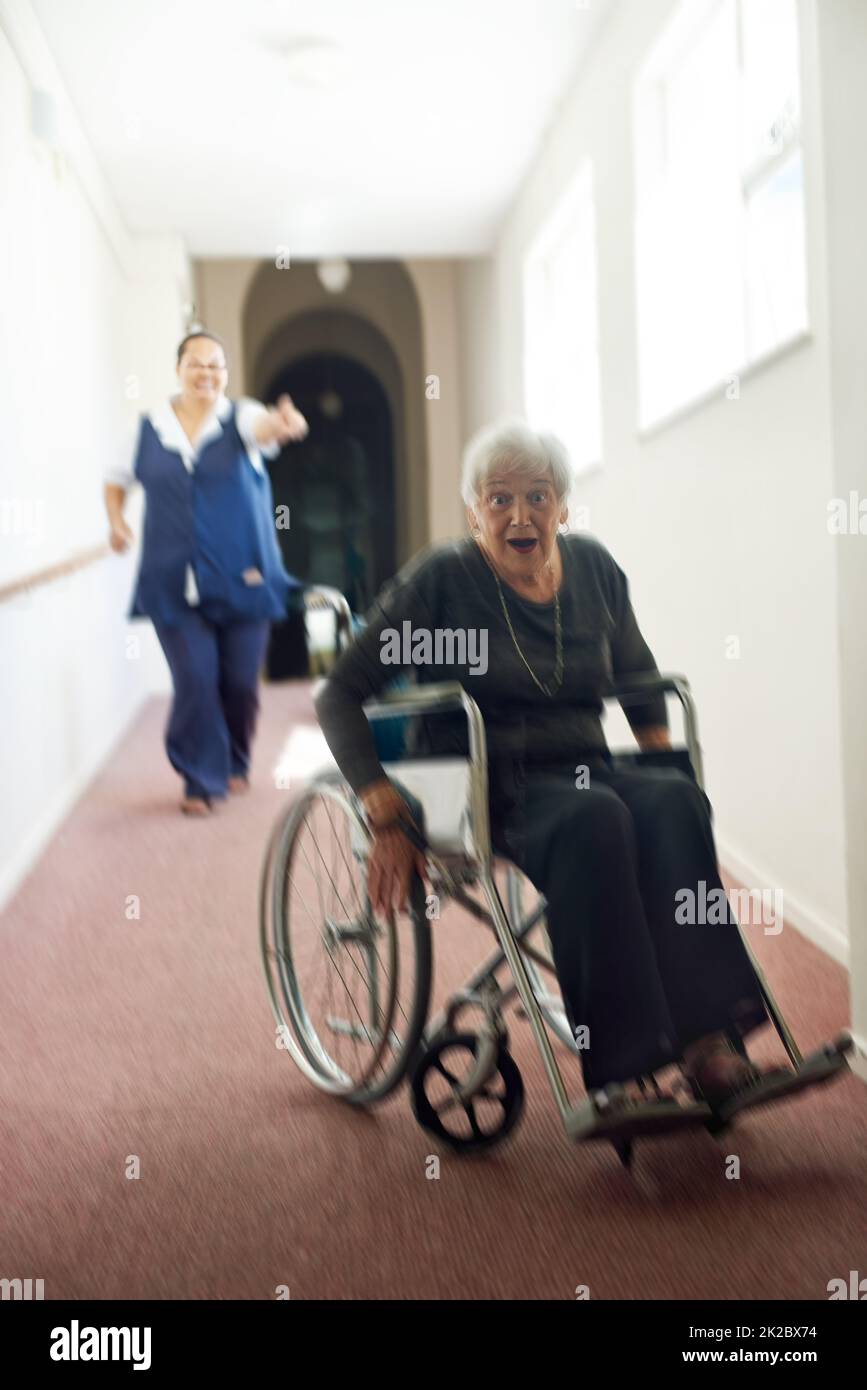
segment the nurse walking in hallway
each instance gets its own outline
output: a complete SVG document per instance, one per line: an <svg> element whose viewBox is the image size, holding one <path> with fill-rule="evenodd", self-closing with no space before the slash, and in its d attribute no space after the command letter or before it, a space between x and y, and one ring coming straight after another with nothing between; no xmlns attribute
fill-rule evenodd
<svg viewBox="0 0 867 1390"><path fill-rule="evenodd" d="M127 491L135 480L144 487L146 502L141 560L130 616L151 618L171 671L175 695L165 736L169 761L185 781L181 809L188 815L208 815L215 800L246 790L258 705L258 680L271 621L284 618L286 595L298 583L284 571L277 542L271 485L261 457L274 457L286 443L303 439L309 427L287 395L273 409L246 398L233 402L224 395L228 378L225 351L219 339L202 330L183 338L176 357L180 392L141 420L132 467L112 470L106 478L105 497L112 549L122 553L134 539L122 515Z"/></svg>

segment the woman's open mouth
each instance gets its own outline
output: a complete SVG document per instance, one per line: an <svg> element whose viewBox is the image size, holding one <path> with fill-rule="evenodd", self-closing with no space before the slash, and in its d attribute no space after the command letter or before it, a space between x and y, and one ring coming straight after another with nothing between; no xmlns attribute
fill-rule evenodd
<svg viewBox="0 0 867 1390"><path fill-rule="evenodd" d="M507 544L512 548L520 553L528 553L536 547L538 541L534 538L508 539Z"/></svg>

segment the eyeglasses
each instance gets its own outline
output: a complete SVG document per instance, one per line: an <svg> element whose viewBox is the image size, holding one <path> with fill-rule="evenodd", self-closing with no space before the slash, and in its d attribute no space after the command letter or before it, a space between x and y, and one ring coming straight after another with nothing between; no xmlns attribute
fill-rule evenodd
<svg viewBox="0 0 867 1390"><path fill-rule="evenodd" d="M226 362L218 362L202 363L195 359L184 359L181 364L184 368L194 369L219 371L226 370Z"/></svg>

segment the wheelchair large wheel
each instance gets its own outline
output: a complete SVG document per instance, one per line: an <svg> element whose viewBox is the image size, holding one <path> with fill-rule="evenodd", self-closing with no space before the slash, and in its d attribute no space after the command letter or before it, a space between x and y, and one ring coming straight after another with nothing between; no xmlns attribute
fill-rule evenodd
<svg viewBox="0 0 867 1390"><path fill-rule="evenodd" d="M386 1097L401 1082L416 1052L427 1018L431 984L431 942L422 881L413 876L410 911L380 919L373 916L367 892L367 862L371 840L358 801L347 784L337 774L317 777L303 792L275 828L263 870L260 891L260 945L280 1046L285 1047L304 1074L320 1088L357 1104L368 1104Z"/></svg>

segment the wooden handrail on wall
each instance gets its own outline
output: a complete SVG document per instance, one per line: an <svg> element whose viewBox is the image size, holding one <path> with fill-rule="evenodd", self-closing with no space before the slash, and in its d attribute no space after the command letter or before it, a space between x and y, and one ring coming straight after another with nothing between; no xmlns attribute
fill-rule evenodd
<svg viewBox="0 0 867 1390"><path fill-rule="evenodd" d="M106 543L79 552L64 560L4 585L0 586L0 604L21 594L54 582L87 567L110 554L110 548Z"/></svg>

